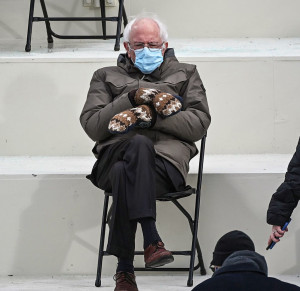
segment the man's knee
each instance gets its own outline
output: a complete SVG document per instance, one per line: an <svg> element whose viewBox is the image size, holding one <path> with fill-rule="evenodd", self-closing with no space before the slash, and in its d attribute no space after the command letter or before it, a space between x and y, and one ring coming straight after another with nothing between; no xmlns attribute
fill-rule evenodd
<svg viewBox="0 0 300 291"><path fill-rule="evenodd" d="M115 163L114 164L111 169L110 174L113 178L118 177L123 174L125 170L124 167L124 161L119 161Z"/></svg>
<svg viewBox="0 0 300 291"><path fill-rule="evenodd" d="M153 143L148 137L141 135L138 134L134 136L131 139L130 145L131 147L135 147L139 148L144 147L155 148L153 147Z"/></svg>

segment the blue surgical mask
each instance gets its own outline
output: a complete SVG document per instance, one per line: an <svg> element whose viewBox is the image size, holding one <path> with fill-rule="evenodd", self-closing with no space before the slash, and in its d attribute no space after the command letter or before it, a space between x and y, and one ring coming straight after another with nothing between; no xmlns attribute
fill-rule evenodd
<svg viewBox="0 0 300 291"><path fill-rule="evenodd" d="M162 52L160 48L151 48L151 51L149 48L145 47L141 49L134 50L136 56L134 65L144 74L148 74L152 73L155 69L159 67L163 61L163 57Z"/></svg>

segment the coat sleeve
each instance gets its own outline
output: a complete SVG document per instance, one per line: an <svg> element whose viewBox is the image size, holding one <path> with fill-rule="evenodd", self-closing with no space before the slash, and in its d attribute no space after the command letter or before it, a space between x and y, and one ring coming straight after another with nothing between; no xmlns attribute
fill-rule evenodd
<svg viewBox="0 0 300 291"><path fill-rule="evenodd" d="M181 140L189 142L194 142L200 140L205 135L210 123L211 119L208 106L205 90L197 70L195 66L190 78L187 80L181 93L181 97L183 98L183 110L176 114L167 118L162 118L158 117L153 129L161 131L174 136Z"/></svg>
<svg viewBox="0 0 300 291"><path fill-rule="evenodd" d="M127 93L123 94L117 98L113 98L112 94L109 87L104 81L105 71L100 69L94 73L90 85L86 101L80 116L80 121L83 128L89 137L94 141L101 141L106 139L112 135L108 130L108 125L111 119L114 115L119 113L127 109L132 107L128 97Z"/></svg>
<svg viewBox="0 0 300 291"><path fill-rule="evenodd" d="M267 213L267 223L273 225L277 225L282 226L291 216L293 211L296 207L299 201L300 197L300 137L299 140L296 151L291 160L288 166L288 169L286 173L284 182L280 186L277 190L272 196Z"/></svg>

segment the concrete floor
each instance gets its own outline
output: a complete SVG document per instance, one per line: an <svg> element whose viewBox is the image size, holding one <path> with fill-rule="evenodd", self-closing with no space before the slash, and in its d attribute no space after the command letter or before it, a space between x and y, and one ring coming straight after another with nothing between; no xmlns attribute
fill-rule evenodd
<svg viewBox="0 0 300 291"><path fill-rule="evenodd" d="M111 291L114 287L114 281L111 276L107 277L103 277L101 289L97 289L94 285L95 276L89 276L58 276L30 277L20 276L0 277L0 290L12 291L15 290L41 290L45 291L62 290L66 291L81 290L89 291L90 290ZM141 275L137 275L137 282L139 290L148 291L162 291L169 290L176 291L191 290L192 288L186 286L187 275L178 275L174 276L170 275L160 275L156 276L150 275L145 275L144 273ZM293 276L276 276L278 279L300 286L300 276L295 275ZM211 276L194 276L194 286L207 279Z"/></svg>

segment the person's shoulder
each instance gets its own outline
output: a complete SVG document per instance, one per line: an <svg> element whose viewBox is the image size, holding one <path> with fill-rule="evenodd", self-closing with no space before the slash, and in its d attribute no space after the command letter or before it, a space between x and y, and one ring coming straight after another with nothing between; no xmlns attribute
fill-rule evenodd
<svg viewBox="0 0 300 291"><path fill-rule="evenodd" d="M192 291L200 291L209 290L210 287L213 287L211 286L214 282L214 279L210 278L211 279L208 279L202 282L193 288Z"/></svg>
<svg viewBox="0 0 300 291"><path fill-rule="evenodd" d="M298 142L296 149L296 154L298 158L298 163L300 160L300 136Z"/></svg>
<svg viewBox="0 0 300 291"><path fill-rule="evenodd" d="M196 65L182 62L179 61L176 56L175 51L173 48L169 48L166 52L165 54L165 58L167 65L168 69L172 70L181 71L185 71L187 74L188 75L192 73L196 70Z"/></svg>
<svg viewBox="0 0 300 291"><path fill-rule="evenodd" d="M164 74L169 75L178 74L182 74L184 75L186 80L189 80L195 72L197 70L196 65L186 63L182 63L176 60L177 61L171 61L166 65L164 70Z"/></svg>
<svg viewBox="0 0 300 291"><path fill-rule="evenodd" d="M270 277L268 277L268 281L271 282L272 282L272 286L279 288L275 290L289 291L293 291L300 290L300 287L296 285L286 282L280 280L276 278Z"/></svg>
<svg viewBox="0 0 300 291"><path fill-rule="evenodd" d="M218 291L220 290L225 291L229 289L227 289L227 285L228 285L226 280L224 281L222 277L223 276L217 277L210 278L202 282L196 286L191 290L194 291L206 291L213 290ZM229 285L230 287L230 284Z"/></svg>
<svg viewBox="0 0 300 291"><path fill-rule="evenodd" d="M196 65L182 62L178 61L176 64L177 69L179 70L183 70L187 72L188 73L192 73L197 69Z"/></svg>
<svg viewBox="0 0 300 291"><path fill-rule="evenodd" d="M117 74L121 72L124 72L124 70L117 66L108 66L106 67L100 68L95 71L93 75L95 77L98 79L106 79L104 78L108 75L112 75Z"/></svg>
<svg viewBox="0 0 300 291"><path fill-rule="evenodd" d="M108 66L106 67L100 68L95 71L94 73L97 74L103 74L111 72L116 72L120 71L120 68L117 66Z"/></svg>

